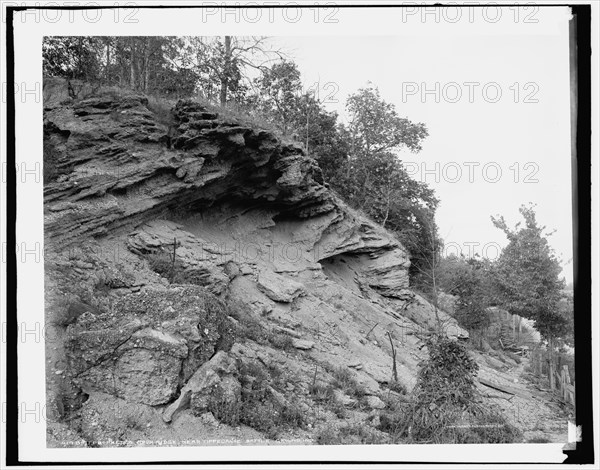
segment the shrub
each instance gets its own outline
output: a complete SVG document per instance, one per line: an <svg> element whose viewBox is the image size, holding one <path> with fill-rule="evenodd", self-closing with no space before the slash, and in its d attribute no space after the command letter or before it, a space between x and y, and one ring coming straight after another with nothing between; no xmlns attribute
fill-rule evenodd
<svg viewBox="0 0 600 470"><path fill-rule="evenodd" d="M211 396L208 405L208 409L218 421L231 426L239 425L241 412L241 404L239 401L235 402L226 398L221 395Z"/></svg>
<svg viewBox="0 0 600 470"><path fill-rule="evenodd" d="M148 260L150 269L160 275L160 276L173 281L176 273L182 270L182 264L176 257L173 263L173 254L166 251L160 251L156 253L150 253L144 256Z"/></svg>
<svg viewBox="0 0 600 470"><path fill-rule="evenodd" d="M388 389L394 392L404 395L406 395L408 391L407 390L406 386L398 381L392 381L387 384Z"/></svg>
<svg viewBox="0 0 600 470"><path fill-rule="evenodd" d="M171 111L174 105L174 103L168 100L154 96L148 96L147 108L154 114L157 121L167 126L174 124L174 118Z"/></svg>
<svg viewBox="0 0 600 470"><path fill-rule="evenodd" d="M269 336L269 341L275 348L287 351L294 349L293 344L292 338L288 335L283 333L276 333Z"/></svg>
<svg viewBox="0 0 600 470"><path fill-rule="evenodd" d="M394 442L403 441L425 443L497 443L518 441L521 437L520 431L507 423L499 409L490 406L484 407L476 403L476 390L474 381L478 367L463 345L456 341L441 337L433 337L427 341L429 358L421 364L417 383L410 396L411 402L393 412L381 413L379 429L390 434Z"/></svg>
<svg viewBox="0 0 600 470"><path fill-rule="evenodd" d="M316 382L311 384L309 388L309 393L318 401L328 402L333 400L334 394L334 387L330 384L325 384L321 382Z"/></svg>
<svg viewBox="0 0 600 470"><path fill-rule="evenodd" d="M363 386L357 382L353 374L346 367L340 367L330 370L333 377L332 385L336 388L343 390L347 394L351 396L362 397L366 395L366 392Z"/></svg>
<svg viewBox="0 0 600 470"><path fill-rule="evenodd" d="M268 439L276 439L283 430L291 428L302 428L306 422L304 414L296 404L282 403L273 396L271 385L274 381L272 374L279 374L274 368L270 370L256 362L242 363L239 371L242 388L240 401L235 404L228 404L216 397L210 401L209 409L218 420L230 425L244 424L264 433Z"/></svg>

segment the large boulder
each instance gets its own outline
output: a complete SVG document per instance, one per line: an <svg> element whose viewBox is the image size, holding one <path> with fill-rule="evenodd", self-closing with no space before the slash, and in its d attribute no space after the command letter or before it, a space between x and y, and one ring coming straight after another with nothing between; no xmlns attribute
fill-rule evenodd
<svg viewBox="0 0 600 470"><path fill-rule="evenodd" d="M299 296L304 293L304 288L300 283L270 271L262 271L258 277L258 287L267 297L276 302L290 303Z"/></svg>
<svg viewBox="0 0 600 470"><path fill-rule="evenodd" d="M193 414L201 415L209 408L211 399L220 398L222 406L234 406L239 403L241 392L241 386L235 377L237 370L235 358L220 350L212 359L201 366L182 389L178 398L166 408L163 414L164 422L171 422L176 413L191 406Z"/></svg>
<svg viewBox="0 0 600 470"><path fill-rule="evenodd" d="M218 349L229 349L233 342L233 328L224 305L203 287L175 287L163 290L153 289L127 295L117 301L110 312L96 314L89 312L82 314L76 322L68 327L66 345L71 373L82 388L102 391L135 402L151 405L164 404L171 400L179 387L204 363L210 359Z"/></svg>

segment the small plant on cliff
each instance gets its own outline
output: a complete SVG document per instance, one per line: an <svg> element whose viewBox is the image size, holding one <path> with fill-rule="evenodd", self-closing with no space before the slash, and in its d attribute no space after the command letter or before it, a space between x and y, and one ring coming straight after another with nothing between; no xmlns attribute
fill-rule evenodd
<svg viewBox="0 0 600 470"><path fill-rule="evenodd" d="M239 422L265 433L266 437L270 439L277 439L281 432L287 429L303 428L306 423L305 415L301 411L297 404L289 402L271 387L277 381L275 376L279 373L268 369L255 362L243 363L240 372L240 381L242 385L241 404L239 415Z"/></svg>
<svg viewBox="0 0 600 470"><path fill-rule="evenodd" d="M366 395L366 391L362 385L358 383L353 374L346 367L338 367L329 371L333 377L332 385L336 388L340 389L350 396L354 396L360 398Z"/></svg>

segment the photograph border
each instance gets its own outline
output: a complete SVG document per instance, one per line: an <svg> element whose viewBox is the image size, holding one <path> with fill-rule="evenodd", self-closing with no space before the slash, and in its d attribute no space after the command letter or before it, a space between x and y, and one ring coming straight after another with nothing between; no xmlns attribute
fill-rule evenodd
<svg viewBox="0 0 600 470"><path fill-rule="evenodd" d="M591 10L591 5L560 3L536 4L542 7L571 7L574 18L570 27L571 59L576 58L576 63L571 62L571 73L576 72L576 80L571 77L572 95L576 97L576 110L571 107L572 121L576 121L575 143L576 155L572 155L574 274L574 303L577 314L575 321L575 367L577 380L576 403L576 424L581 427L581 441L576 443L575 449L564 450L566 457L565 464L594 463L594 451L592 387L592 333L591 232ZM367 460L361 461L349 461L340 459L323 461L298 461L276 460L248 461L229 460L209 461L164 461L112 462L108 461L84 462L57 461L47 462L25 461L20 459L18 441L27 437L19 436L18 415L18 338L17 303L18 273L16 252L11 248L7 248L7 279L6 367L7 377L6 436L7 440L6 453L7 465L21 466L28 465L42 466L105 465L235 465L328 464L364 465L371 464L441 464L440 462ZM6 19L7 137L6 141L7 171L7 198L6 203L7 225L6 247L16 247L16 223L17 219L15 123L16 99L14 79L15 65L14 19L17 12L28 10L68 10L129 8L128 6L6 6ZM335 4L340 8L373 8L386 7L407 8L397 4ZM169 4L165 5L135 5L140 8L203 8L202 6ZM252 5L253 8L285 8L285 5ZM461 462L452 461L447 464L467 464L486 463L469 461ZM316 8L310 5L293 5L298 8ZM469 3L468 7L482 7L486 5ZM231 5L226 8L244 8L244 5ZM425 8L432 5L410 5ZM445 4L435 3L441 7Z"/></svg>

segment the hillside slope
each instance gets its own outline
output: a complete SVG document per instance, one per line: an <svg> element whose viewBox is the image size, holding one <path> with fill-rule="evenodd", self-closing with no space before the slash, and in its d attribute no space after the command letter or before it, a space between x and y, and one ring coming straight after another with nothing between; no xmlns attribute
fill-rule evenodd
<svg viewBox="0 0 600 470"><path fill-rule="evenodd" d="M187 445L191 443L326 442L333 428L347 427L349 442L387 442L388 436L379 429L379 412L414 386L419 361L426 355L420 338L433 329L436 320L432 305L409 289L407 251L391 234L344 204L324 184L319 167L296 143L282 140L272 132L227 120L191 101L179 101L172 112L172 133L142 95L102 90L80 101L65 99L65 84L54 79L46 94L44 116L46 321L57 341L47 344L49 425L49 445ZM440 311L448 335L468 337L452 317ZM396 348L399 385L392 386L392 342ZM494 377L494 371L483 363L481 373Z"/></svg>

